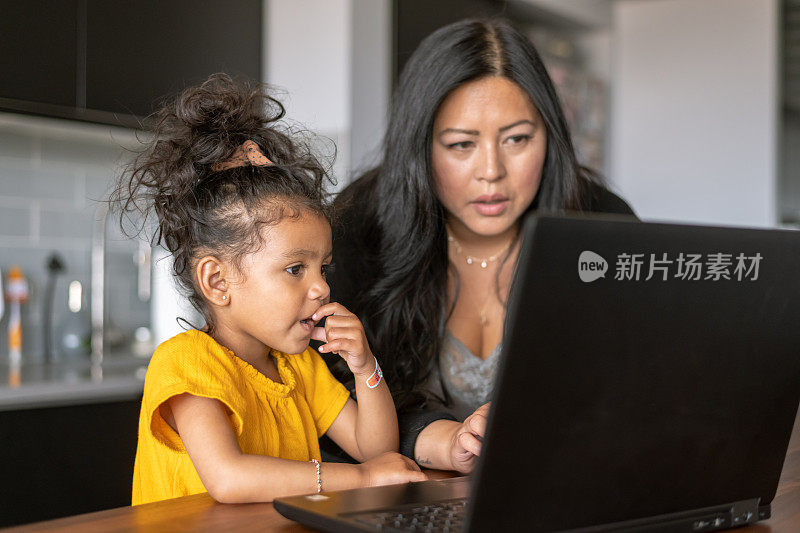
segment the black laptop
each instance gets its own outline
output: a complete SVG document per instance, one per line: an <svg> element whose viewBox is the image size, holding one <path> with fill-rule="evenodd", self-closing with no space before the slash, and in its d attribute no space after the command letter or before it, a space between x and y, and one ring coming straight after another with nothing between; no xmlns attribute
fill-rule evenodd
<svg viewBox="0 0 800 533"><path fill-rule="evenodd" d="M768 519L800 399L800 232L691 226L581 217L531 217L525 223L519 262L508 305L502 353L482 454L472 477L281 498L273 505L285 517L325 531L604 531L713 531Z"/></svg>

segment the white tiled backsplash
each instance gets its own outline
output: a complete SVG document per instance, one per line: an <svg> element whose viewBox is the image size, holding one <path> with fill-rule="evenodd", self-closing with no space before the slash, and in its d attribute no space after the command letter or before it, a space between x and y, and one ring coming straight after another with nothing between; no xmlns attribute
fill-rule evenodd
<svg viewBox="0 0 800 533"><path fill-rule="evenodd" d="M0 267L5 285L11 265L20 265L30 284L30 299L23 307L23 361L41 360L45 332L42 328L43 294L47 280L46 259L55 250L64 260L66 269L56 280L53 327L58 326L67 314L67 286L71 280L79 280L84 286L84 305L88 315L91 235L98 201L105 199L112 184L118 176L119 166L139 144L133 131L105 126L12 114L0 113ZM136 327L149 325L149 304L137 298L136 269L133 259L136 244L120 234L117 221L110 216L107 223L106 268L106 320L129 336ZM0 322L0 362L7 359L7 336L8 307Z"/></svg>

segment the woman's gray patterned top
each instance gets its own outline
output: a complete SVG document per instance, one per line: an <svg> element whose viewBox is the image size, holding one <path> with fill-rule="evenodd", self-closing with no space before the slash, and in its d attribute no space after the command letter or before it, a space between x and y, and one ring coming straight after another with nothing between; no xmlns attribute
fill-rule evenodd
<svg viewBox="0 0 800 533"><path fill-rule="evenodd" d="M490 400L495 378L501 345L497 345L484 360L474 354L448 330L446 330L439 360L439 366L426 382L426 389L431 392L437 397L443 397L439 376L441 371L442 381L450 397L450 405L445 406L437 402L433 402L436 409L446 411L462 421L479 407Z"/></svg>

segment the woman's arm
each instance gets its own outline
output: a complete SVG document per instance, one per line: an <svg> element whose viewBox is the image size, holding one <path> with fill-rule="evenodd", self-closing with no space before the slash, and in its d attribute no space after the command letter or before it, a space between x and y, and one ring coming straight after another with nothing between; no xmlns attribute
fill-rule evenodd
<svg viewBox="0 0 800 533"><path fill-rule="evenodd" d="M463 473L470 473L474 468L477 458L480 454L482 437L485 433L489 404L487 403L480 407L462 423L449 420L437 420L430 423L418 435L414 449L414 459L418 464L427 468L447 470L453 470Z"/></svg>
<svg viewBox="0 0 800 533"><path fill-rule="evenodd" d="M313 493L317 490L316 467L311 463L242 453L230 424L224 405L216 399L200 397L188 394L173 397L166 403L167 419L177 432L204 486L214 499L222 503L266 502L282 496ZM323 463L320 468L324 491L422 480L427 479L411 462L397 454L384 454L362 465Z"/></svg>

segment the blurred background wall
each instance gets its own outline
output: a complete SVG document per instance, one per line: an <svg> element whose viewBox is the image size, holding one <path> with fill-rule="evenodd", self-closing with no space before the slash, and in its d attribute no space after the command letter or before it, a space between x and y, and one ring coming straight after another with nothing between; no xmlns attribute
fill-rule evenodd
<svg viewBox="0 0 800 533"><path fill-rule="evenodd" d="M610 178L643 217L713 223L770 226L778 221L777 191L778 187L779 69L780 60L778 3L774 1L730 0L632 0L613 3L613 50Z"/></svg>

